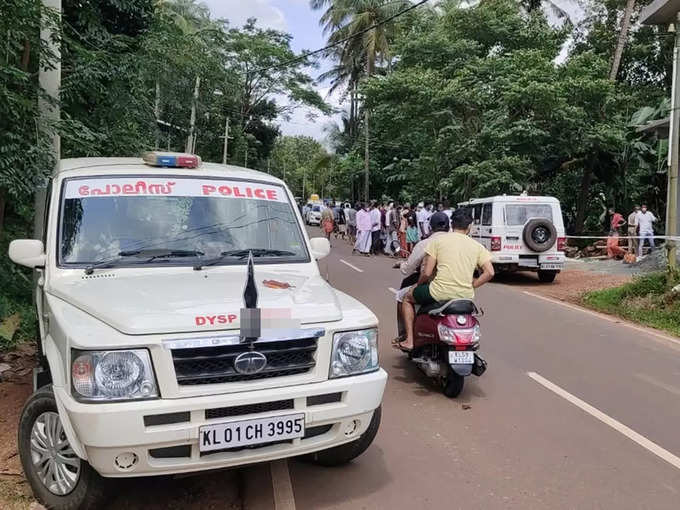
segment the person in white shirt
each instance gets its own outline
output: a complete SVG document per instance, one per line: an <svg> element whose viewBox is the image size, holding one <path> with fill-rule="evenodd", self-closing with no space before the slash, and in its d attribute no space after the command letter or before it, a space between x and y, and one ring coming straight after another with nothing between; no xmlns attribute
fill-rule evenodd
<svg viewBox="0 0 680 510"><path fill-rule="evenodd" d="M375 200L372 200L370 208L370 215L372 224L371 233L371 253L376 254L379 252L380 231L381 217L381 213L379 209Z"/></svg>
<svg viewBox="0 0 680 510"><path fill-rule="evenodd" d="M416 217L418 230L420 234L421 239L425 238L429 233L428 215L423 203L424 202L420 202L417 207L416 213Z"/></svg>
<svg viewBox="0 0 680 510"><path fill-rule="evenodd" d="M654 241L653 223L657 221L657 218L648 210L646 205L642 203L641 210L637 216L637 220L640 239L638 250L638 256L642 256L645 240L649 240L650 252L654 250L655 246Z"/></svg>

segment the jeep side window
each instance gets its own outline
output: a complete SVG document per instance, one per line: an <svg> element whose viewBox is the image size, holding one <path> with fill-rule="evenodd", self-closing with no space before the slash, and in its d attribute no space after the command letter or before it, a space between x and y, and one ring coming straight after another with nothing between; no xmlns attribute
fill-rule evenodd
<svg viewBox="0 0 680 510"><path fill-rule="evenodd" d="M483 205L482 216L482 225L486 226L490 226L492 223L492 203L486 203Z"/></svg>
<svg viewBox="0 0 680 510"><path fill-rule="evenodd" d="M479 225L481 221L482 208L482 204L478 204L474 206L474 223L475 225Z"/></svg>

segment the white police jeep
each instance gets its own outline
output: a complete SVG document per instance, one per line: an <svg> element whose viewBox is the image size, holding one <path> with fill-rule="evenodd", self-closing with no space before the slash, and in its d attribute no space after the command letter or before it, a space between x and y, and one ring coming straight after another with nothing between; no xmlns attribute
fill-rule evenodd
<svg viewBox="0 0 680 510"><path fill-rule="evenodd" d="M357 300L330 287L320 275L316 260L330 253L326 238L308 239L291 193L283 182L267 174L232 166L204 164L194 154L148 153L142 158L92 158L63 160L47 191L42 239L12 241L8 254L14 262L37 269L36 303L40 329L39 347L44 366L36 374L35 392L26 403L20 420L19 451L24 470L37 499L50 508L94 508L103 495L103 478L181 473L239 465L305 454L324 465L342 464L361 454L372 442L380 424L380 406L387 375L378 365L377 317Z"/></svg>
<svg viewBox="0 0 680 510"><path fill-rule="evenodd" d="M553 283L557 274L564 268L565 260L564 249L566 245L565 230L559 200L553 197L522 195L516 196L499 196L475 199L459 204L459 207L468 207L472 212L474 221L471 230L471 237L475 238L491 252L494 268L497 273L523 270L537 272L540 282Z"/></svg>

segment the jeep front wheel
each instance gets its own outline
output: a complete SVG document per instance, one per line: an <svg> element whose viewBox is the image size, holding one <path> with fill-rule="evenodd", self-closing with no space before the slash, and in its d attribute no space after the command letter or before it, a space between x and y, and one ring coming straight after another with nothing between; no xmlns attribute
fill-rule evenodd
<svg viewBox="0 0 680 510"><path fill-rule="evenodd" d="M76 455L67 438L59 416L57 406L51 386L45 386L31 396L23 409L19 424L18 436L19 454L23 469L36 499L50 510L68 510L98 508L104 494L105 480L86 462Z"/></svg>

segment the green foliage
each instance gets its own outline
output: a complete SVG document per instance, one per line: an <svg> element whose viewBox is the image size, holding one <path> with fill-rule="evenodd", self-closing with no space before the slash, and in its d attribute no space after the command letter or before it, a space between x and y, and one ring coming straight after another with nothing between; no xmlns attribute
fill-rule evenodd
<svg viewBox="0 0 680 510"><path fill-rule="evenodd" d="M10 238L32 237L33 191L50 174L54 164L48 134L56 130L61 138L61 157L106 156L131 156L156 147L183 152L187 144L195 85L199 82L195 130L197 151L206 161L221 161L225 120L230 119L229 162L264 169L279 133L276 119L290 114L294 108L304 105L323 112L331 111L314 89L306 68L315 65L308 59L299 57L290 47L291 35L276 31L258 29L250 19L243 28L230 27L227 20L212 20L206 6L194 0L63 0L61 21L56 13L41 8L41 0L3 0L0 21L0 199L0 253L5 254ZM31 298L31 275L13 265L5 255L0 257L0 320L17 312L21 317L21 326L13 341L22 340L35 334ZM53 126L40 116L40 106L49 102L38 83L39 70L54 65L56 57L40 41L41 22L50 26L61 51L60 121Z"/></svg>
<svg viewBox="0 0 680 510"><path fill-rule="evenodd" d="M373 195L457 201L497 193L550 193L561 199L569 231L597 230L600 205L596 197L603 192L607 200L625 213L635 202L646 201L662 217L665 204L665 177L661 175L666 149L655 138L637 133L630 124L661 115L658 99L668 94L664 88L668 71L665 42L650 49L648 41L659 35L646 27L633 33L625 50L618 83L608 79L617 27L625 1L600 4L586 23L590 30L569 25L553 28L533 3L528 11L516 0L490 0L470 7L451 0L440 3L437 9L416 10L400 22L389 38L394 58L390 66L362 83L360 92L371 115L371 187ZM349 155L361 154L364 141L335 135L336 147ZM576 40L567 58L558 58L569 35ZM654 73L642 73L640 65L653 65ZM361 169L356 163L348 167L352 175ZM651 55L642 59L642 49L650 50ZM654 110L637 112L646 105Z"/></svg>
<svg viewBox="0 0 680 510"><path fill-rule="evenodd" d="M620 316L633 321L670 332L676 335L680 335L680 299L676 296L669 292L672 283L678 283L671 280L666 273L656 273L636 278L631 282L618 287L589 292L583 298L584 304L596 310Z"/></svg>
<svg viewBox="0 0 680 510"><path fill-rule="evenodd" d="M285 136L277 139L272 152L270 165L271 173L285 180L294 195L306 201L311 193L323 194L333 190L332 173L333 160L320 143L312 138L304 136Z"/></svg>

